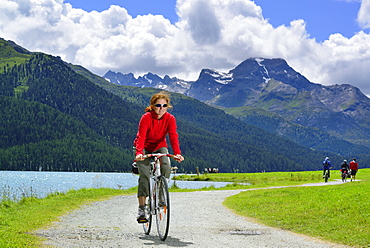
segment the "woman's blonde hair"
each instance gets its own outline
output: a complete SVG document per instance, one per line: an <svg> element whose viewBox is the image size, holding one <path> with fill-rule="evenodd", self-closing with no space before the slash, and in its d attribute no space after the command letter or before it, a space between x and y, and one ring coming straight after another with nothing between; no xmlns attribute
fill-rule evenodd
<svg viewBox="0 0 370 248"><path fill-rule="evenodd" d="M161 91L161 92L155 94L151 97L150 102L150 106L146 107L145 111L148 112L149 112L154 109L154 105L156 104L157 100L162 99L166 100L168 105L167 108L172 108L172 105L170 103L170 95L169 93L165 91Z"/></svg>

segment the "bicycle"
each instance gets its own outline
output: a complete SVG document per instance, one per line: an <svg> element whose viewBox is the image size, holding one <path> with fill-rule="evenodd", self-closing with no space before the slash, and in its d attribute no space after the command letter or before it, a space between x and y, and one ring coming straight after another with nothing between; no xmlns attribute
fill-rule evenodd
<svg viewBox="0 0 370 248"><path fill-rule="evenodd" d="M156 217L157 231L159 236L162 241L165 241L168 235L169 230L170 218L170 202L167 179L161 174L160 169L161 163L160 158L164 156L171 157L175 157L175 155L167 154L147 154L143 156L143 159L149 158L153 158L150 163L150 174L149 191L149 195L146 199L145 207L147 216L147 222L143 224L144 233L149 236L153 222L152 219L153 215L157 216Z"/></svg>
<svg viewBox="0 0 370 248"><path fill-rule="evenodd" d="M346 182L348 177L349 178L350 178L350 174L348 173L351 173L347 170L345 170L341 169L341 174L342 182Z"/></svg>
<svg viewBox="0 0 370 248"><path fill-rule="evenodd" d="M325 183L326 182L328 182L328 180L330 176L329 177L330 173L329 175L330 171L329 169L326 169L324 176Z"/></svg>

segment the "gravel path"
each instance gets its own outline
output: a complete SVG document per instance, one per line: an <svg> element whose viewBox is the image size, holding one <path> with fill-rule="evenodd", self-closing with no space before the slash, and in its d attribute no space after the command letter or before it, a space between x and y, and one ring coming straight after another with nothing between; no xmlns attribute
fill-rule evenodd
<svg viewBox="0 0 370 248"><path fill-rule="evenodd" d="M231 247L235 248L244 247L258 248L265 247L290 247L294 248L303 247L312 248L345 247L345 246L333 244L309 237L255 223L243 217L234 214L221 204L226 197L239 193L241 190L211 191L176 193L171 193L171 222L168 238L163 242L159 238L154 224L150 235L144 235L142 226L136 222L137 206L137 199L135 195L125 196L119 196L106 201L92 203L63 217L49 229L37 231L37 235L47 238L44 244L53 247L61 247L65 248L74 247L164 247L192 247L206 248ZM319 186L323 184L308 184L312 186ZM337 182L324 184L329 185Z"/></svg>

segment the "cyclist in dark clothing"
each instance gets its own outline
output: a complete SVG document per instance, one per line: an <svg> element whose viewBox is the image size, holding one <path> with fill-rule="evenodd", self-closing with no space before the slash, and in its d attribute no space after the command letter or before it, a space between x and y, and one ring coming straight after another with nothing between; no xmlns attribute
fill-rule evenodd
<svg viewBox="0 0 370 248"><path fill-rule="evenodd" d="M348 174L349 172L349 166L347 162L347 160L343 160L342 165L341 163L341 168L340 170L342 174ZM343 176L342 177L343 179Z"/></svg>
<svg viewBox="0 0 370 248"><path fill-rule="evenodd" d="M344 170L348 172L349 168L349 166L347 162L347 160L343 160L343 161L341 165L341 170L343 171Z"/></svg>

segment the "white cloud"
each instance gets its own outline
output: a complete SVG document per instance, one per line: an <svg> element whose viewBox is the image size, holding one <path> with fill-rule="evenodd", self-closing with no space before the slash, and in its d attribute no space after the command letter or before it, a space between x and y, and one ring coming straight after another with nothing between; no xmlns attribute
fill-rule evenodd
<svg viewBox="0 0 370 248"><path fill-rule="evenodd" d="M66 61L84 66L98 75L102 75L110 69L124 73L132 72L137 76L149 72L162 76L166 74L184 79L195 80L202 68L210 68L226 72L249 57L283 58L296 70L313 82L327 85L349 83L358 87L370 96L369 72L370 60L370 35L362 31L348 39L340 34L333 34L324 43L318 43L307 34L305 20L293 20L288 27L283 25L275 28L263 17L261 8L252 1L242 0L177 0L178 23L172 24L162 16L147 15L134 18L122 7L112 6L107 10L100 12L95 11L89 12L74 8L60 0L2 0L0 7L0 37L11 40L31 51L39 51L60 56ZM370 25L369 0L363 0L358 16L358 22L365 28Z"/></svg>
<svg viewBox="0 0 370 248"><path fill-rule="evenodd" d="M370 0L362 0L360 9L358 13L357 20L359 24L362 28L370 28Z"/></svg>
<svg viewBox="0 0 370 248"><path fill-rule="evenodd" d="M214 9L204 0L198 1L193 1L194 3L191 7L187 12L183 14L184 16L183 20L187 22L191 36L196 43L200 45L209 45L214 44L218 42L220 38L220 25Z"/></svg>

